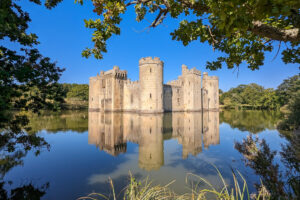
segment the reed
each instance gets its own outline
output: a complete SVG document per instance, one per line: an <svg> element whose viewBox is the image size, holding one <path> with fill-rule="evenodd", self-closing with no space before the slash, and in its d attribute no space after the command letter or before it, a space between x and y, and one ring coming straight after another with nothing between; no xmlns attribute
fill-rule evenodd
<svg viewBox="0 0 300 200"><path fill-rule="evenodd" d="M267 200L271 198L269 193L262 183L258 192L250 195L248 188L247 183L245 179L239 171L233 172L232 170L233 186L227 184L220 171L214 166L215 169L222 184L220 189L210 183L209 181L202 177L191 173L188 173L186 177L186 183L192 178L196 178L199 182L190 188L190 191L184 194L177 194L169 187L175 180L163 186L159 185L155 185L147 178L141 181L136 180L129 171L129 181L128 185L124 189L125 191L121 199L126 200L205 200L209 199L224 200ZM86 199L95 200L105 199L108 200L114 200L118 199L115 193L113 182L109 179L110 186L112 190L112 195L108 196L98 193L92 193L85 197L81 197L77 200L88 200ZM198 188L199 183L204 183L207 187L206 189L202 189Z"/></svg>

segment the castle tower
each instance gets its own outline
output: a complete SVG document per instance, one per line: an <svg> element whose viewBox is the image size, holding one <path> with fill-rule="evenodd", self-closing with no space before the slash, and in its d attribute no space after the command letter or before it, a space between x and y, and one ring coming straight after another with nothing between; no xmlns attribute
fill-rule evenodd
<svg viewBox="0 0 300 200"><path fill-rule="evenodd" d="M182 79L183 97L183 107L184 111L199 111L202 109L201 104L201 72L195 68L189 70L186 65L182 65L182 74L181 81Z"/></svg>
<svg viewBox="0 0 300 200"><path fill-rule="evenodd" d="M202 91L202 96L203 106L203 110L218 111L219 109L219 80L217 76L208 76L207 72L204 72L203 75L202 86L203 84Z"/></svg>
<svg viewBox="0 0 300 200"><path fill-rule="evenodd" d="M112 102L111 110L114 111L121 111L123 108L123 96L124 84L124 80L127 80L127 71L121 71L118 66L114 66L113 69L111 78L112 90L111 96Z"/></svg>
<svg viewBox="0 0 300 200"><path fill-rule="evenodd" d="M141 112L146 113L160 113L164 111L163 108L163 63L160 59L156 57L153 60L152 57L147 57L139 60L139 65L140 95L140 108Z"/></svg>

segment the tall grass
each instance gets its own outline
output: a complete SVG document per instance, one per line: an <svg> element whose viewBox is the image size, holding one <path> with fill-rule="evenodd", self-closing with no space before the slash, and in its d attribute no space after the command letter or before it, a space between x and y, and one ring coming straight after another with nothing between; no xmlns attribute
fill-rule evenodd
<svg viewBox="0 0 300 200"><path fill-rule="evenodd" d="M248 188L247 183L245 179L239 171L235 172L232 170L233 186L228 185L219 170L214 166L222 185L220 189L213 185L207 180L200 176L190 173L187 174L186 179L186 183L192 178L196 178L198 181L198 183L190 188L190 191L184 194L178 194L173 191L169 187L174 181L162 186L160 185L155 185L147 178L142 181L137 181L129 171L129 177L130 177L128 185L123 189L125 190L123 195L121 198L117 198L115 192L113 183L111 179L109 179L110 186L112 190L112 193L109 197L99 193L92 193L85 197L81 197L77 200L88 200L86 199L95 200L105 199L108 200L115 200L119 199L128 200L205 200L209 199L226 200L248 200L252 199L259 200L265 200L270 199L270 195L262 183L260 188L258 192L254 194L250 194ZM206 189L202 189L198 188L200 183L204 183L207 187Z"/></svg>

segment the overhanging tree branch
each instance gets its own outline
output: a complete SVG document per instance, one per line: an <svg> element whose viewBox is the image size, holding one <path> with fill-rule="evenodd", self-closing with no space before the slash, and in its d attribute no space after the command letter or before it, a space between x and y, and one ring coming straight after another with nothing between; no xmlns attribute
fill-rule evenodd
<svg viewBox="0 0 300 200"><path fill-rule="evenodd" d="M254 21L253 23L253 27L250 31L259 36L268 38L274 40L282 41L287 42L287 41L292 42L298 42L300 41L300 37L299 28L287 29L288 30L280 29L275 27L269 26L271 25L264 24L260 21Z"/></svg>

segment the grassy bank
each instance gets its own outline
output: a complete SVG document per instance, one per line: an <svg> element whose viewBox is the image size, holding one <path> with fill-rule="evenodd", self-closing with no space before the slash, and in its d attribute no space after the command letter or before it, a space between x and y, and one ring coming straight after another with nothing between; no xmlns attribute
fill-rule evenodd
<svg viewBox="0 0 300 200"><path fill-rule="evenodd" d="M246 181L240 172L232 172L233 185L230 185L225 182L225 180L219 170L215 167L217 173L221 183L221 187L216 187L210 183L210 182L203 178L194 174L186 174L186 181L187 185L191 180L193 184L189 184L190 192L183 194L178 194L169 187L174 181L171 182L166 185L153 185L151 181L148 178L142 181L137 181L130 172L128 185L124 189L122 194L116 194L114 187L113 181L109 178L109 182L111 189L111 194L107 195L96 193L92 193L87 196L79 198L80 200L87 199L98 200L102 199L111 200L121 199L128 200L196 200L205 200L209 199L226 200L241 200L248 199L246 200L255 199L270 199L270 195L266 188L262 184L260 185L257 193L250 194L248 188ZM199 189L199 184L205 185L205 189ZM195 183L195 179L198 180Z"/></svg>

